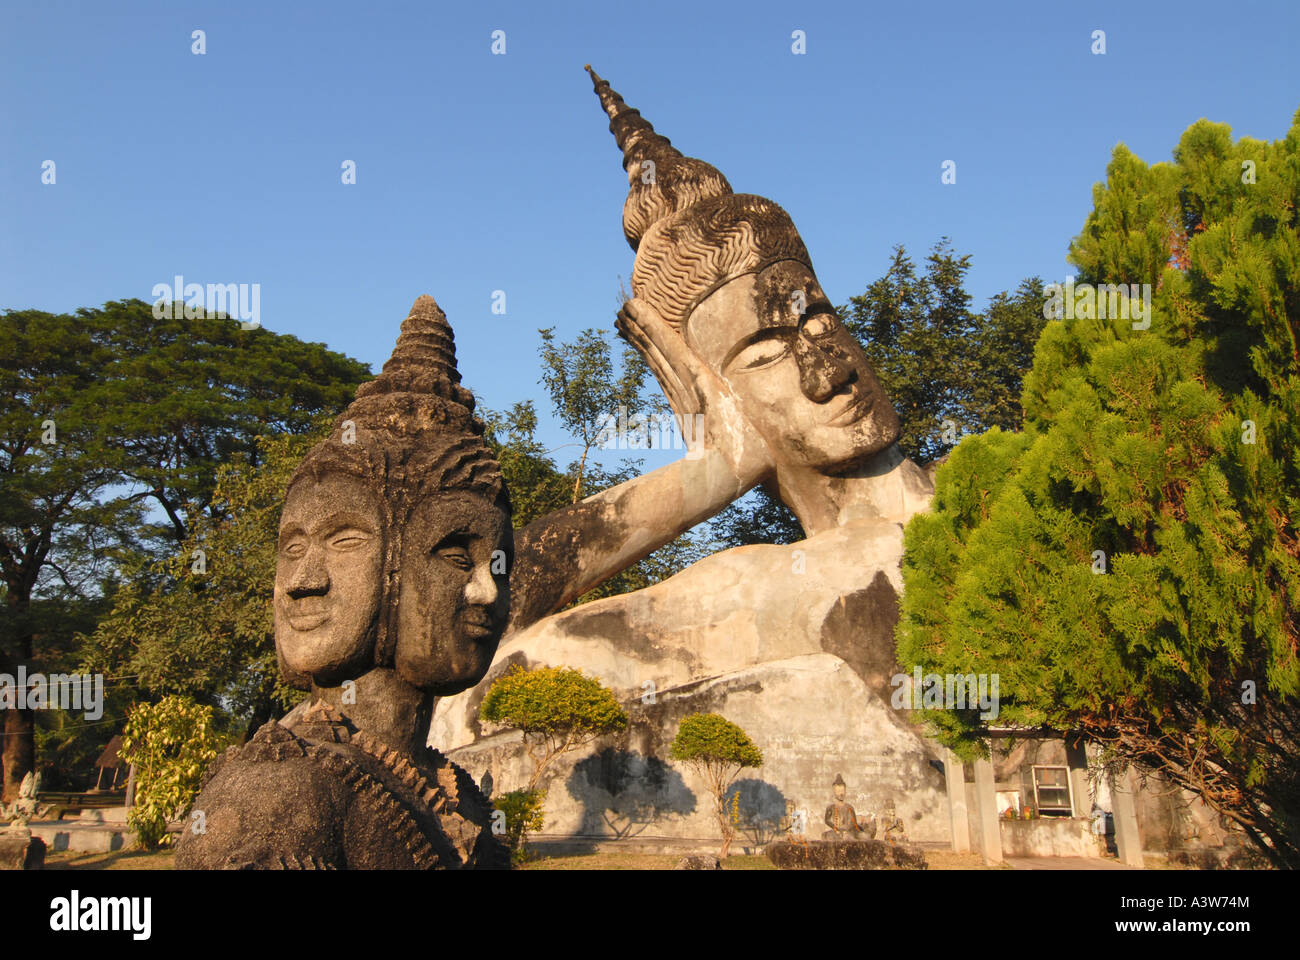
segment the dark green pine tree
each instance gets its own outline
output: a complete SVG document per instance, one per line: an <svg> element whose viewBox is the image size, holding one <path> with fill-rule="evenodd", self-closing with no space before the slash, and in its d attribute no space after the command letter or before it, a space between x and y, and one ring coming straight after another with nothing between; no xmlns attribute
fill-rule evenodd
<svg viewBox="0 0 1300 960"><path fill-rule="evenodd" d="M1154 768L1238 824L1278 866L1300 867L1300 482L1300 362L1296 330L1300 307L1300 123L1298 112L1284 141L1232 139L1229 127L1200 120L1185 132L1171 162L1149 166L1119 145L1094 195L1094 209L1069 251L1083 284L1148 284L1152 309L1099 319L1084 286L1077 287L1073 315L1046 324L1022 391L1024 422L1020 433L997 430L963 440L939 472L932 512L915 518L906 531L903 610L897 633L899 663L941 673L1000 675L1001 722L1074 731L1105 745L1109 759ZM982 750L980 721L971 712L934 713L939 737L960 751Z"/></svg>

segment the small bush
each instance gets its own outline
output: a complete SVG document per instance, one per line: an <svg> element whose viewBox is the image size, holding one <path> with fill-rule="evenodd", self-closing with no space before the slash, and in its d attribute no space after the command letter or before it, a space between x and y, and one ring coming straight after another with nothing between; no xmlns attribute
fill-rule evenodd
<svg viewBox="0 0 1300 960"><path fill-rule="evenodd" d="M720 857L726 859L739 819L739 794L733 797L730 811L724 798L737 774L745 767L761 767L763 760L761 752L741 728L717 714L697 714L686 717L682 722L671 747L670 755L673 759L689 763L706 779L715 801L715 810L723 838Z"/></svg>
<svg viewBox="0 0 1300 960"><path fill-rule="evenodd" d="M596 679L587 677L576 669L547 667L525 670L517 665L492 684L484 698L480 711L482 719L490 723L514 727L523 731L525 748L535 767L527 789L536 788L545 769L554 758L578 747L601 735L626 729L628 717L612 693Z"/></svg>
<svg viewBox="0 0 1300 960"><path fill-rule="evenodd" d="M127 821L145 850L168 845L172 839L167 832L167 822L185 815L196 797L204 771L222 748L221 738L213 731L213 707L199 705L185 697L167 696L156 704L137 704L130 711L123 736L122 760L136 765L135 799Z"/></svg>
<svg viewBox="0 0 1300 960"><path fill-rule="evenodd" d="M493 799L494 807L504 815L505 838L511 849L514 862L518 863L528 860L526 843L528 834L540 831L544 825L544 815L543 808L546 794L544 790L531 789L507 792Z"/></svg>

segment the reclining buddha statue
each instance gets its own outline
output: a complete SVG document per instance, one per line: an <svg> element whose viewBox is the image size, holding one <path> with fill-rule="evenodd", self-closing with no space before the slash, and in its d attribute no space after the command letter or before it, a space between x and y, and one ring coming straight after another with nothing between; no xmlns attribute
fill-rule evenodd
<svg viewBox="0 0 1300 960"><path fill-rule="evenodd" d="M618 330L644 355L677 415L704 425L697 449L675 462L537 521L519 532L510 628L487 678L472 690L438 704L430 737L471 768L489 767L497 784L513 784L524 761L510 743L483 726L477 710L488 685L513 664L578 666L620 692L635 715L620 751L662 758L684 711L720 712L746 729L765 752L763 793L775 824L788 797L811 809L838 770L854 770L875 808L892 799L912 822L924 817L938 839L948 828L936 752L891 703L903 524L929 504L932 481L896 448L901 424L859 343L843 325L815 275L809 253L787 212L765 197L735 193L723 173L704 161L685 156L593 71L592 81L623 159L628 185L621 226L635 254L631 297L618 316ZM788 545L757 544L719 551L648 588L563 609L582 592L698 523L759 484L796 514L807 539ZM555 828L600 834L605 803L623 786L602 782L589 763L548 800L548 818Z"/></svg>

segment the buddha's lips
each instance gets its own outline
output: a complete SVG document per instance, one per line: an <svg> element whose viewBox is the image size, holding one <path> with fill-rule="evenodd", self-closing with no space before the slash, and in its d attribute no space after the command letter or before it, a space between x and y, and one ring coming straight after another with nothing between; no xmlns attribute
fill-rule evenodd
<svg viewBox="0 0 1300 960"><path fill-rule="evenodd" d="M472 637L483 638L493 635L496 631L493 618L489 612L479 609L468 609L462 615L462 623L466 633Z"/></svg>
<svg viewBox="0 0 1300 960"><path fill-rule="evenodd" d="M832 426L845 426L853 423L860 419L868 413L872 405L870 395L860 397L851 397L843 409L828 420L828 424Z"/></svg>
<svg viewBox="0 0 1300 960"><path fill-rule="evenodd" d="M296 631L303 632L312 630L322 625L329 620L331 616L328 606L321 597L310 597L295 601L290 601L285 604L285 614L291 627Z"/></svg>

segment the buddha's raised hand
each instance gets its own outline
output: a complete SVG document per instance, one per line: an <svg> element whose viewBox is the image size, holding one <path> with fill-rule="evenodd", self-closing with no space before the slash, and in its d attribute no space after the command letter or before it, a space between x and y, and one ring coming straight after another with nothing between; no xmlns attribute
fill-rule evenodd
<svg viewBox="0 0 1300 960"><path fill-rule="evenodd" d="M726 382L703 361L649 303L632 297L620 310L616 323L618 329L647 361L675 413L693 460L710 452L720 454L735 474L738 481L745 489L770 476L776 467L768 446L742 412L739 400Z"/></svg>

